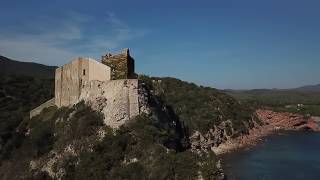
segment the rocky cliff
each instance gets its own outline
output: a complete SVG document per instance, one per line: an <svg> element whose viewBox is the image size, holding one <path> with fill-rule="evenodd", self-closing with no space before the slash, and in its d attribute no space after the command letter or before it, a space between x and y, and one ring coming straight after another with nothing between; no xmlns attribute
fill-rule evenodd
<svg viewBox="0 0 320 180"><path fill-rule="evenodd" d="M180 107L170 103L166 97L172 87L165 87L166 83L171 83L171 79L161 79L143 78L139 80L123 80L106 82L92 81L81 93L81 101L74 106L58 108L49 107L30 120L23 120L16 129L10 143L15 145L2 150L2 155L0 171L0 176L4 179L139 179L189 179L223 179L224 175L213 152L201 149L195 152L191 148L190 135L198 130L202 132L206 129L196 129L204 126L199 120L194 124L177 111ZM191 113L204 112L206 106L190 109L189 105L184 105L185 101L181 100L181 105L186 107ZM207 119L204 123L221 124L225 119L219 115L219 119ZM191 85L181 81L181 93L186 93L182 90ZM220 111L226 113L224 103L220 102ZM188 90L190 95L200 87L194 86L197 88ZM204 94L207 98L217 96L214 94ZM199 115L191 114L194 119ZM197 92L198 96L205 92ZM233 132L239 132L238 128ZM173 95L171 100L175 100Z"/></svg>
<svg viewBox="0 0 320 180"><path fill-rule="evenodd" d="M284 131L320 131L320 122L319 117L307 117L300 114L291 113L287 112L275 112L271 110L259 109L255 112L260 120L260 124L255 124L253 128L251 128L247 134L243 134L240 136L234 138L230 138L223 142L218 146L211 149L217 154L221 154L229 152L235 150L239 148L251 148L249 147L255 145L259 142L262 141L264 137L273 133ZM204 145L207 142L203 140L201 141Z"/></svg>

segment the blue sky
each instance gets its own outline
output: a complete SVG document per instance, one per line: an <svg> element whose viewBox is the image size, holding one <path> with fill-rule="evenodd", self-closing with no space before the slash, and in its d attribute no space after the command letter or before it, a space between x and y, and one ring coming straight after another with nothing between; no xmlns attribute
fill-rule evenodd
<svg viewBox="0 0 320 180"><path fill-rule="evenodd" d="M17 60L32 61L49 65L63 65L73 58L81 56L98 58L106 52L116 52L128 46L136 61L137 72L155 76L171 76L203 85L221 88L247 89L252 88L289 88L303 85L320 83L320 1L316 0L173 0L126 0L93 0L89 1L71 0L54 0L50 1L32 0L25 1L17 0L1 0L0 13L0 54Z"/></svg>

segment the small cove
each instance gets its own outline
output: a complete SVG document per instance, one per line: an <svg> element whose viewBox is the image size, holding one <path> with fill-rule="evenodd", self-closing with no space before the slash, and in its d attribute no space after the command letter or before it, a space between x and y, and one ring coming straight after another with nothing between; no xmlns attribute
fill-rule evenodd
<svg viewBox="0 0 320 180"><path fill-rule="evenodd" d="M264 140L264 141L249 149L242 149L222 156L224 169L228 179L233 180L284 180L288 179L293 180L320 180L320 132L294 132L283 132L268 136Z"/></svg>

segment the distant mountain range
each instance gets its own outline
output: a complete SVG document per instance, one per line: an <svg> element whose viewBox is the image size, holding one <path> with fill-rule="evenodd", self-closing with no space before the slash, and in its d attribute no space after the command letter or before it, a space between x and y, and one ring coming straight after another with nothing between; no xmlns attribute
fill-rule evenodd
<svg viewBox="0 0 320 180"><path fill-rule="evenodd" d="M316 92L320 92L320 84L316 84L318 85L309 85L296 88L288 89L257 89L239 90L229 89L225 89L222 91L229 92L245 92L255 94L267 93L276 92L286 92L290 91L301 92L311 92L309 93Z"/></svg>
<svg viewBox="0 0 320 180"><path fill-rule="evenodd" d="M320 92L320 84L316 84L318 85L311 85L300 87L292 90L307 92Z"/></svg>
<svg viewBox="0 0 320 180"><path fill-rule="evenodd" d="M48 66L36 63L30 62L22 62L14 60L11 59L0 55L0 74L11 75L19 75L36 77L43 78L54 78L54 74L55 70L58 67L54 66Z"/></svg>

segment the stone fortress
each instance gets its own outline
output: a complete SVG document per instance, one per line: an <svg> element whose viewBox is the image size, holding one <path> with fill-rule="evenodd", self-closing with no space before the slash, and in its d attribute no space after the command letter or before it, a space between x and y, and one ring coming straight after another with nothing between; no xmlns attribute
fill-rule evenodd
<svg viewBox="0 0 320 180"><path fill-rule="evenodd" d="M134 68L134 60L129 53L129 49L124 49L120 54L112 55L109 53L102 57L101 63L91 58L76 58L69 63L56 69L55 74L55 96L30 112L30 118L31 118L39 114L44 109L52 106L63 107L71 106L83 100L87 104L93 109L103 113L105 118L104 121L106 125L116 128L123 124L131 118L146 110L143 98L139 96L138 80Z"/></svg>

